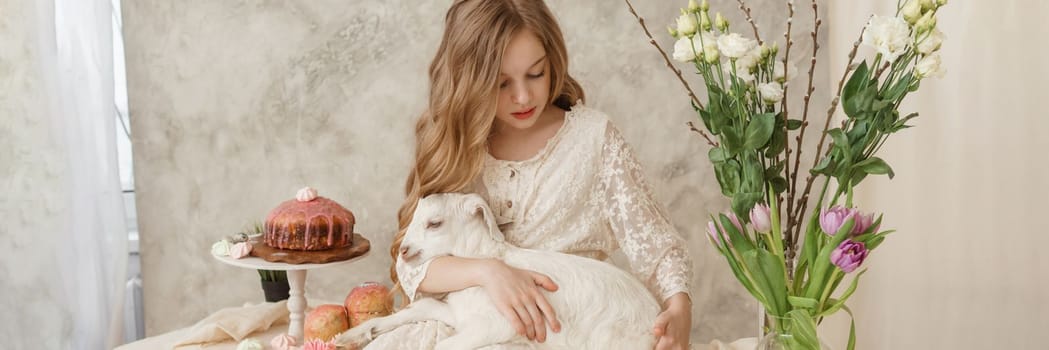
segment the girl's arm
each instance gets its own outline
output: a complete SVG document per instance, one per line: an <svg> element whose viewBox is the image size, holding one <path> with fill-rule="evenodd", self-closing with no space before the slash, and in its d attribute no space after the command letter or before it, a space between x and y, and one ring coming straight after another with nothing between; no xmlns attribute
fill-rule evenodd
<svg viewBox="0 0 1049 350"><path fill-rule="evenodd" d="M647 284L663 305L663 310L657 317L653 330L658 337L657 350L688 349L691 324L691 304L689 294L692 269L692 262L683 239L669 221L664 209L653 197L643 174L643 170L630 148L613 125L607 123L601 171L601 190L605 196L605 214L621 248L630 262L631 271Z"/></svg>
<svg viewBox="0 0 1049 350"><path fill-rule="evenodd" d="M474 259L448 256L433 259L416 268L409 268L398 258L399 277L405 290L413 301L421 294L437 294L451 292L477 286L483 287L501 314L510 321L519 334L541 342L545 341L547 323L554 332L560 331L560 324L553 309L547 301L541 290L556 291L558 287L548 276L532 271L514 268L497 259Z"/></svg>

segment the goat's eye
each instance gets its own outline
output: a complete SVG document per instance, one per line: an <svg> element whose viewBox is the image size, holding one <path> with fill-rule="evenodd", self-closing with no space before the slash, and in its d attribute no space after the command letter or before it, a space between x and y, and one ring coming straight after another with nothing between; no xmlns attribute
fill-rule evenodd
<svg viewBox="0 0 1049 350"><path fill-rule="evenodd" d="M429 221L427 224L427 229L434 229L439 227L442 225L442 221L438 220L432 220L434 221Z"/></svg>

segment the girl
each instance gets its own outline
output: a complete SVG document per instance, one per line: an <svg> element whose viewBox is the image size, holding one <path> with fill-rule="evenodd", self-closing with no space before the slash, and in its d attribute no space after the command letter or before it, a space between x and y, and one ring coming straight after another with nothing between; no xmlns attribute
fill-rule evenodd
<svg viewBox="0 0 1049 350"><path fill-rule="evenodd" d="M416 268L408 268L399 258L399 246L419 198L439 192L475 192L487 199L508 241L520 247L556 251L604 260L616 249L622 248L636 277L643 280L664 307L652 329L659 338L656 349L687 349L691 322L690 284L691 260L660 204L654 201L637 160L617 130L603 113L584 106L582 86L567 73L568 62L564 41L557 22L542 0L456 0L447 13L443 38L429 69L430 85L429 106L416 125L416 157L406 185L407 197L399 212L399 231L389 251L396 261L390 275L409 300L479 286L488 293L501 312L523 335L542 343L548 331L559 332L560 324L543 293L556 292L557 286L549 277L530 271L516 269L499 261L444 257L433 259ZM436 321L403 326L375 339L367 349L428 349L454 331Z"/></svg>

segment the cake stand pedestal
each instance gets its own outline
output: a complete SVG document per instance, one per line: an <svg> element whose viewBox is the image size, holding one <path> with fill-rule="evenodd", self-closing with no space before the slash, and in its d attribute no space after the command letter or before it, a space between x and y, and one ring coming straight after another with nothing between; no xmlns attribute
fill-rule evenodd
<svg viewBox="0 0 1049 350"><path fill-rule="evenodd" d="M287 305L290 313L290 319L288 331L288 335L295 338L300 345L303 340L304 313L307 307L305 292L306 279L308 270L342 265L350 263L366 257L367 253L342 261L319 264L292 264L276 262L271 262L252 256L236 259L226 256L211 255L216 259L221 262L234 266L258 270L271 270L286 271L290 289Z"/></svg>

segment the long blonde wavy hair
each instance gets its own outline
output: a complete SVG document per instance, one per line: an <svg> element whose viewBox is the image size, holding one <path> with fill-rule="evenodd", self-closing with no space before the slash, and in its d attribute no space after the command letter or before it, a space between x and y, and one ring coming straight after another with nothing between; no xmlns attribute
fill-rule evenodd
<svg viewBox="0 0 1049 350"><path fill-rule="evenodd" d="M485 155L487 142L497 110L497 83L503 53L514 34L526 28L536 35L547 53L551 83L550 102L567 111L575 101L584 99L584 93L577 81L568 75L567 53L562 34L556 20L542 0L456 0L447 12L442 40L429 69L430 90L428 107L416 124L416 152L413 165L406 182L406 198L398 213L399 229L390 248L390 254L395 263L406 231L419 199L434 193L463 191L480 172ZM398 279L396 269L391 265L390 272L395 292L406 297Z"/></svg>

